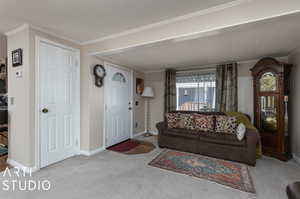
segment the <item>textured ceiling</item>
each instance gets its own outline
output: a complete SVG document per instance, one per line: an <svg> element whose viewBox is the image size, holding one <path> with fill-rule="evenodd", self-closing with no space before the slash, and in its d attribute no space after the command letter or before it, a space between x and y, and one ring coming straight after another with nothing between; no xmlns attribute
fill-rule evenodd
<svg viewBox="0 0 300 199"><path fill-rule="evenodd" d="M142 46L130 49L123 52L116 52L110 55L103 56L105 59L142 71L148 71L159 70L170 67L181 67L207 65L229 61L242 61L260 58L266 56L286 56L292 51L300 46L300 14L293 14L263 21L238 26L197 36L197 38L186 40L180 42L173 40L166 41L154 44Z"/></svg>
<svg viewBox="0 0 300 199"><path fill-rule="evenodd" d="M226 3L233 1L231 0L156 0L158 1L150 0L0 0L0 32L4 33L13 29L25 23L33 25L67 38L80 42L92 40L118 33L131 29L165 20L220 5Z"/></svg>

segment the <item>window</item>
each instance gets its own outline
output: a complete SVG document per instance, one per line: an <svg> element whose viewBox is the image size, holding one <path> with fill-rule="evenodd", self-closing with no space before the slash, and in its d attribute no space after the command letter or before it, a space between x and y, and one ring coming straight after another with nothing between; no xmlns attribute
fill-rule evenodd
<svg viewBox="0 0 300 199"><path fill-rule="evenodd" d="M192 111L204 111L202 112L211 111L215 111L216 91L216 74L214 69L209 71L196 71L183 72L179 71L176 75L176 85L177 93L176 91L177 99L177 110Z"/></svg>
<svg viewBox="0 0 300 199"><path fill-rule="evenodd" d="M126 79L122 73L118 72L114 74L112 78L113 81L121 82L122 83L126 83Z"/></svg>

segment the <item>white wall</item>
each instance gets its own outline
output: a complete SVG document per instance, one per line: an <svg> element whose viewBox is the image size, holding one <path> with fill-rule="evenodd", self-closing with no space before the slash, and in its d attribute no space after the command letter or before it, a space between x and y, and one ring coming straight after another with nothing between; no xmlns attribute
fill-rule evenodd
<svg viewBox="0 0 300 199"><path fill-rule="evenodd" d="M290 141L291 139L292 150L293 154L300 160L300 136L299 132L300 128L300 119L299 115L300 105L300 48L288 57L291 64L293 64L292 72L290 77L291 81L291 88L290 101L289 115L290 123L290 128L289 132L291 136Z"/></svg>

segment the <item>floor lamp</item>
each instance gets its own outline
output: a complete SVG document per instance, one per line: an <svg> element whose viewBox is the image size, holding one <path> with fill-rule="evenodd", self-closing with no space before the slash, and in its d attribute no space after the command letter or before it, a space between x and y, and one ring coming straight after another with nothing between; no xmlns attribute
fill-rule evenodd
<svg viewBox="0 0 300 199"><path fill-rule="evenodd" d="M153 135L150 133L149 126L149 99L154 97L154 92L152 88L150 87L145 87L145 88L141 96L145 98L146 99L146 103L145 118L145 135L146 137L151 136Z"/></svg>

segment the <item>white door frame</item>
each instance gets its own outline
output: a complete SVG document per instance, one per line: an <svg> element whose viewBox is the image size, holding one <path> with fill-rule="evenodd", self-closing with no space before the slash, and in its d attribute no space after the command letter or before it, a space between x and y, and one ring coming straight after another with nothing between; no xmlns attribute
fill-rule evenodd
<svg viewBox="0 0 300 199"><path fill-rule="evenodd" d="M41 37L36 35L35 40L35 166L34 168L38 170L41 169L41 147L40 142L41 144L40 127L40 118L41 112L39 106L40 108L40 66L39 62L40 54L40 44L43 42L51 45L69 50L70 50L76 53L76 72L77 78L79 81L77 81L75 87L79 88L78 91L76 101L77 106L76 109L76 113L75 115L78 121L76 123L76 142L77 146L76 148L77 154L80 154L80 100L80 49L73 48Z"/></svg>
<svg viewBox="0 0 300 199"><path fill-rule="evenodd" d="M133 138L133 113L135 104L134 99L134 87L133 74L133 70L126 67L114 64L108 62L104 62L104 67L113 67L118 68L122 70L126 70L126 71L130 72L130 96L131 108L132 108L130 112L130 138ZM106 150L106 117L107 119L106 112L106 93L108 92L105 81L104 79L104 87L103 85L104 91L104 95L103 116L103 146Z"/></svg>

